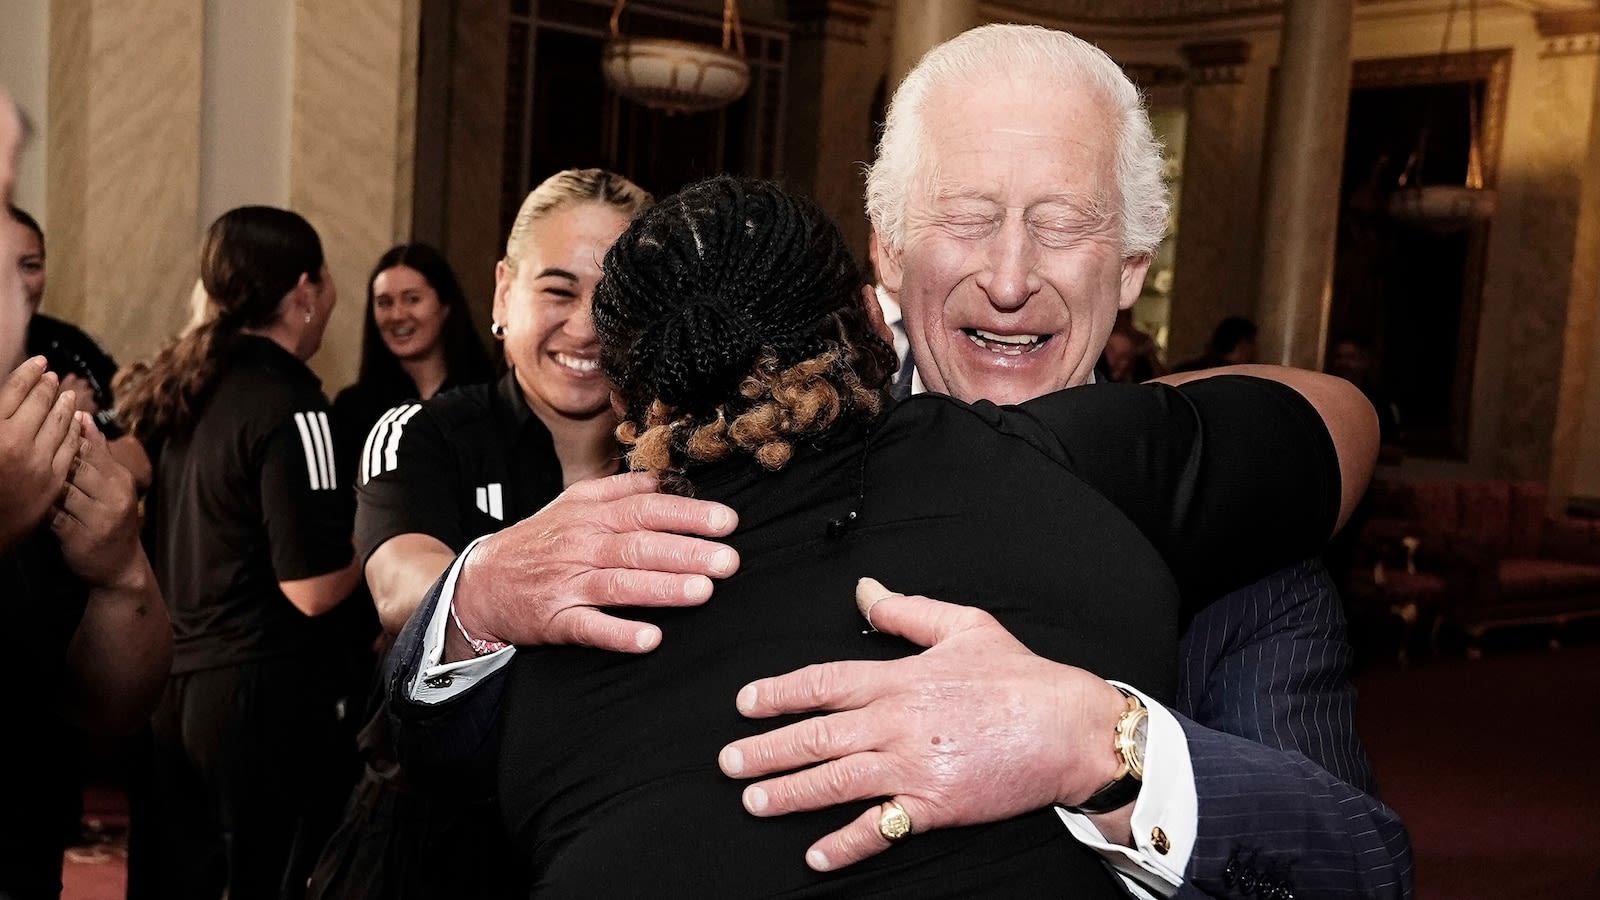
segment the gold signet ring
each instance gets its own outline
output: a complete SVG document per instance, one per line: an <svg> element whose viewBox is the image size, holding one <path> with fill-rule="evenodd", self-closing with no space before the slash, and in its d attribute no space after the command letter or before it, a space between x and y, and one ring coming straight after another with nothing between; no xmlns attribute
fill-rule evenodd
<svg viewBox="0 0 1600 900"><path fill-rule="evenodd" d="M892 843L901 840L910 834L912 830L912 823L910 817L901 805L892 799L883 803L880 809L878 828L880 833L884 839Z"/></svg>

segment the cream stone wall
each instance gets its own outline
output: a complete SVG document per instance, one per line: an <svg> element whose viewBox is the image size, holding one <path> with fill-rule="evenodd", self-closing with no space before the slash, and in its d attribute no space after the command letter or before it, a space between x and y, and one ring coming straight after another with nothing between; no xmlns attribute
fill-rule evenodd
<svg viewBox="0 0 1600 900"><path fill-rule="evenodd" d="M290 117L295 18L293 0L205 0L200 147L200 194L198 224L202 230L228 209L247 204L289 205Z"/></svg>
<svg viewBox="0 0 1600 900"><path fill-rule="evenodd" d="M295 0L289 179L289 203L319 230L331 273L342 297L327 330L322 351L311 362L330 392L354 380L358 367L367 275L381 253L409 236L411 220L419 0Z"/></svg>
<svg viewBox="0 0 1600 900"><path fill-rule="evenodd" d="M124 362L150 353L185 321L184 301L193 282L198 192L201 86L202 4L199 0L55 0L50 5L48 76L48 160L49 283L45 307L99 337Z"/></svg>

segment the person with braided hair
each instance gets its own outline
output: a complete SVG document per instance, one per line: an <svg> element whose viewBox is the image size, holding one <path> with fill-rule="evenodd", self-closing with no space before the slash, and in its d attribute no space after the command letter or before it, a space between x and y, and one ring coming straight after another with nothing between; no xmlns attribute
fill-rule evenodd
<svg viewBox="0 0 1600 900"><path fill-rule="evenodd" d="M325 677L333 650L327 623L318 621L351 594L359 575L350 541L352 505L336 464L326 397L305 361L317 351L337 297L317 233L301 215L272 207L246 206L226 212L209 227L199 262L206 296L205 318L150 359L124 372L117 383L120 416L154 461L154 480L146 502L146 539L172 620L175 642L172 672L152 721L152 803L134 810L140 848L148 849L135 880L145 896L191 900L288 896L303 889L312 853L325 837L321 796L336 755L336 680Z"/></svg>
<svg viewBox="0 0 1600 900"><path fill-rule="evenodd" d="M630 467L656 475L664 489L719 501L739 511L740 527L726 539L741 557L740 572L719 586L717 602L696 608L633 611L674 637L643 658L573 647L524 648L509 662L498 763L501 811L537 896L1044 896L1123 897L1121 885L1090 849L1060 839L1061 822L1045 802L1018 806L999 822L920 833L884 854L835 873L806 849L816 836L860 816L860 808L751 819L743 807L761 804L710 763L738 770L725 748L760 728L726 701L753 678L831 659L899 659L917 647L862 628L856 605L838 601L854 587L871 624L870 601L885 591L867 575L978 607L951 615L950 630L997 619L1040 657L1018 679L1064 664L1093 666L1126 711L1173 698L1181 600L1235 586L1320 547L1349 513L1373 468L1377 427L1360 393L1326 375L1271 367L1242 367L1172 385L1104 385L1060 391L1010 408L927 394L895 404L888 392L896 361L876 306L838 228L810 201L768 182L722 176L690 187L640 216L610 249L593 306L602 369L612 381ZM892 802L866 810L890 841L916 827ZM1115 764L1096 759L1088 779L1114 780ZM905 735L941 753L940 735ZM1117 717L1078 726L1114 733ZM1003 729L1007 712L997 697L992 726ZM1007 792L1005 769L994 771L994 791ZM1063 801L1092 806L1087 791Z"/></svg>

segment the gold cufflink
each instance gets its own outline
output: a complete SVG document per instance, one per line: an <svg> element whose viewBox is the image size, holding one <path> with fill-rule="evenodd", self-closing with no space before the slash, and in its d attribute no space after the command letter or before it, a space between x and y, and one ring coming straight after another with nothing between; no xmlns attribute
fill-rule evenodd
<svg viewBox="0 0 1600 900"><path fill-rule="evenodd" d="M1169 852L1171 846L1169 838L1159 826L1152 828L1151 837L1151 841L1154 848L1159 854L1165 854Z"/></svg>

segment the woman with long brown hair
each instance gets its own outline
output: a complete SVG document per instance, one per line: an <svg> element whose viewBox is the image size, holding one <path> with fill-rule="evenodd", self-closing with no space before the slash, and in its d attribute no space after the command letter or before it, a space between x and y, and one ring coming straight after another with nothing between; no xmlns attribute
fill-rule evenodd
<svg viewBox="0 0 1600 900"><path fill-rule="evenodd" d="M316 230L294 212L260 206L231 209L209 227L200 258L206 305L203 319L148 362L136 365L118 381L122 418L150 452L156 471L147 503L146 541L172 618L175 640L172 675L153 720L156 810L145 846L155 852L156 895L174 900L289 896L303 888L308 861L295 852L297 841L314 853L321 836L306 832L334 740L335 710L331 687L318 669L326 638L315 619L343 601L359 579L350 542L350 500L336 467L326 399L306 361L318 350L336 298Z"/></svg>

